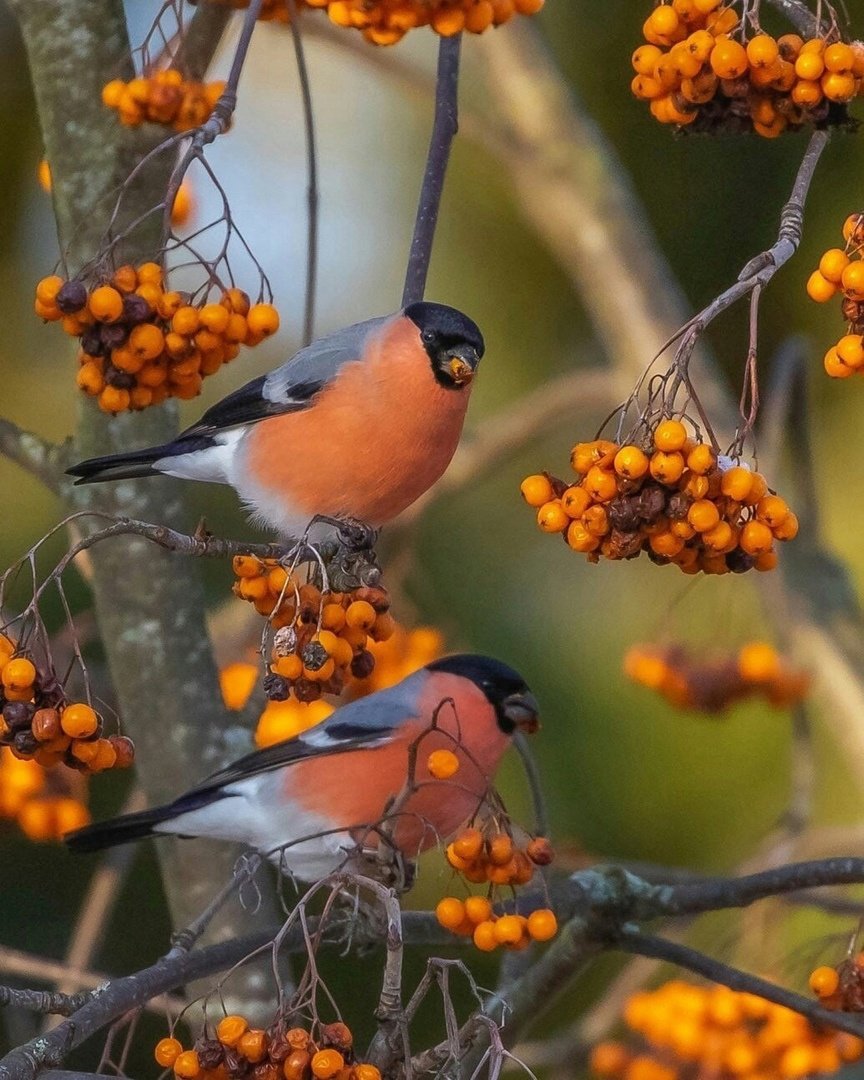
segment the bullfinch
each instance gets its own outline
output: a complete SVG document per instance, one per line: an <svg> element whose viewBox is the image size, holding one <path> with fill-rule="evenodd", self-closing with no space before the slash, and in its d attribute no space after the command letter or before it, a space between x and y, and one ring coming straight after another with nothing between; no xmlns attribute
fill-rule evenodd
<svg viewBox="0 0 864 1080"><path fill-rule="evenodd" d="M394 686L342 706L323 723L295 737L250 754L214 774L171 803L82 828L65 836L73 851L88 852L160 834L221 839L250 845L304 882L317 881L344 865L358 845L375 849L382 826L395 848L409 861L431 845L451 836L465 820L482 808L500 758L517 730L534 731L538 725L538 703L520 675L506 664L484 656L463 654L436 660ZM427 767L429 754L438 748L454 751L460 766L450 780L434 779Z"/></svg>
<svg viewBox="0 0 864 1080"><path fill-rule="evenodd" d="M440 478L453 456L460 437L474 375L485 345L477 324L456 309L437 303L418 302L391 316L369 319L316 341L268 374L254 379L206 411L199 421L168 444L84 461L68 470L81 484L160 474L186 479L230 484L250 511L254 522L287 537L298 537L315 516L361 522L375 529L397 516Z"/></svg>

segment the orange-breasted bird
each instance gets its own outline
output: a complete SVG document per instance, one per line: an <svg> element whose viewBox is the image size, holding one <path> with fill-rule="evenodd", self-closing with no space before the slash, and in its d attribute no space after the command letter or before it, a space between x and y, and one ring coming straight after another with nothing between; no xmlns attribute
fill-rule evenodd
<svg viewBox="0 0 864 1080"><path fill-rule="evenodd" d="M85 461L68 470L81 484L157 474L232 485L251 512L255 522L286 536L298 537L315 516L361 522L376 529L397 516L438 480L453 456L460 437L475 371L485 347L478 325L456 309L436 303L418 302L391 316L372 319L338 331L307 346L269 374L254 379L206 411L199 421L168 444Z"/></svg>
<svg viewBox="0 0 864 1080"><path fill-rule="evenodd" d="M374 849L382 824L401 855L410 860L437 841L447 839L481 807L496 768L515 730L535 731L538 725L538 703L520 675L506 664L484 656L462 654L436 660L394 686L342 706L323 723L295 737L250 754L214 774L172 803L85 827L65 837L71 849L87 852L161 834L222 839L248 844L303 881L316 881L341 867L359 845ZM450 780L435 779L427 769L428 754L438 749L451 749L459 760L459 768ZM416 760L409 794L407 787L412 756Z"/></svg>

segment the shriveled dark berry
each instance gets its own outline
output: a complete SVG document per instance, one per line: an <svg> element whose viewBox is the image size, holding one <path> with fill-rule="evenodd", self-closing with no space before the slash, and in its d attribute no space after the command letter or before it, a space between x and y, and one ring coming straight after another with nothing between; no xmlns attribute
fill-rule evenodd
<svg viewBox="0 0 864 1080"><path fill-rule="evenodd" d="M58 309L65 315L72 315L82 310L87 302L87 288L81 281L73 280L64 283L59 290L55 298L55 303Z"/></svg>

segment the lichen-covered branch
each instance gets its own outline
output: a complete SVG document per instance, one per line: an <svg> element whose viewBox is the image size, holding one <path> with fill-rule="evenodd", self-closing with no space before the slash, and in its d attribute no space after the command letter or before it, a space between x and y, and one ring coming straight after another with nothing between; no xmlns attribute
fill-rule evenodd
<svg viewBox="0 0 864 1080"><path fill-rule="evenodd" d="M54 494L59 494L68 485L63 471L70 462L69 447L56 444L32 432L22 429L9 420L0 417L0 454L21 467L42 482L45 487Z"/></svg>

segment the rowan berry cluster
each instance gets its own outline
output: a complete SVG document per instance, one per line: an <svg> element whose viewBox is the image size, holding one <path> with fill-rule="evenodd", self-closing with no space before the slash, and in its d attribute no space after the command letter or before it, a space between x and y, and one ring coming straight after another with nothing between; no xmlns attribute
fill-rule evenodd
<svg viewBox="0 0 864 1080"><path fill-rule="evenodd" d="M497 916L493 908L496 887L513 887L527 884L532 880L536 867L549 865L554 857L550 842L544 837L526 838L525 846L519 846L511 832L502 830L499 823L491 816L479 826L471 825L462 830L446 849L446 861L467 883L487 885L487 895L470 895L464 901L454 897L444 897L436 906L436 916L440 924L460 936L472 937L475 945L480 951L492 951L501 944L513 949L525 948L532 940L543 941L551 939L558 930L554 914L548 909L539 909L526 916L511 914ZM427 765L434 774L431 754Z"/></svg>
<svg viewBox="0 0 864 1080"><path fill-rule="evenodd" d="M314 1026L312 1031L299 1027L287 1027L279 1017L269 1029L253 1028L242 1015L227 1015L217 1024L213 1036L206 1030L192 1048L184 1050L182 1043L174 1037L164 1038L155 1045L154 1056L160 1067L172 1069L179 1080L251 1080L325 1080L382 1080L377 1066L357 1061L353 1049L353 1034L348 1026L340 1022Z"/></svg>
<svg viewBox="0 0 864 1080"><path fill-rule="evenodd" d="M809 297L819 303L829 302L838 292L842 294L841 312L848 330L825 354L823 364L828 375L835 378L845 378L864 370L864 211L848 215L842 230L845 243L844 248L830 248L822 255L818 267L809 277L806 287Z"/></svg>
<svg viewBox="0 0 864 1080"><path fill-rule="evenodd" d="M492 903L486 896L473 895L461 900L455 897L445 897L436 905L436 916L440 924L459 936L472 937L476 949L485 952L490 952L501 946L513 950L525 949L532 941L546 942L556 935L558 928L557 920L552 910L547 908L536 909L527 916L519 914L495 914Z"/></svg>
<svg viewBox="0 0 864 1080"><path fill-rule="evenodd" d="M375 668L375 658L369 647L374 642L386 641L395 631L395 621L389 612L390 598L386 590L378 587L362 587L346 592L322 591L310 582L302 583L298 575L287 570L276 560L263 560L253 556L237 555L233 560L235 595L253 604L258 612L266 617L275 631L269 673L264 687L272 700L286 700L291 692L301 702L315 701L323 694L340 694L350 679L366 680Z"/></svg>
<svg viewBox="0 0 864 1080"><path fill-rule="evenodd" d="M445 648L443 636L437 629L430 627L419 627L410 630L396 622L393 633L384 641L369 641L368 648L376 662L370 675L362 679L355 679L350 686L350 696L354 698L364 696L392 686L437 658L443 655Z"/></svg>
<svg viewBox="0 0 864 1080"><path fill-rule="evenodd" d="M59 840L65 833L90 823L90 815L86 803L86 783L81 775L63 766L48 773L34 761L18 757L6 746L0 749L0 817L14 820L28 839L35 841Z"/></svg>
<svg viewBox="0 0 864 1080"><path fill-rule="evenodd" d="M359 29L367 40L378 45L392 45L400 41L409 30L428 25L441 36L451 36L462 32L479 33L507 22L517 14L534 15L544 6L545 0L302 0L306 7L325 10L331 21L338 26ZM289 21L287 0L264 0L261 18ZM248 8L248 0L219 0L235 8Z"/></svg>
<svg viewBox="0 0 864 1080"><path fill-rule="evenodd" d="M757 1076L762 1080L801 1080L809 1075L835 1073L842 1065L860 1060L864 1053L864 1040L829 1028L818 1028L800 1014L758 996L718 986L704 987L674 979L654 991L637 993L628 1000L623 1017L630 1030L640 1036L643 1045L619 1042L603 1042L592 1048L591 1072L606 1080L679 1080L696 1075L709 1075L718 1080L731 1080Z"/></svg>
<svg viewBox="0 0 864 1080"><path fill-rule="evenodd" d="M644 551L655 564L676 564L683 572L716 574L773 569L777 562L774 541L792 539L798 532L798 521L783 499L770 493L763 475L713 452L710 446L690 438L683 422L669 419L659 423L644 446L601 440L575 444L570 463L580 479L572 486L548 474L529 475L520 486L526 502L537 509L537 522L542 531L562 534L572 549L587 555L589 561L631 559Z"/></svg>
<svg viewBox="0 0 864 1080"><path fill-rule="evenodd" d="M166 69L131 79L127 82L116 78L103 86L101 97L104 105L115 110L122 124L129 126L137 126L145 122L169 125L177 132L191 131L205 123L225 89L224 81L205 83L185 79L181 72L175 69Z"/></svg>
<svg viewBox="0 0 864 1080"><path fill-rule="evenodd" d="M262 748L293 737L326 719L334 710L334 706L321 699L305 703L293 698L282 700L269 700L258 719L254 736L255 746ZM247 662L235 662L220 670L220 684L224 702L229 709L240 710L244 708L258 679L259 665Z"/></svg>
<svg viewBox="0 0 864 1080"><path fill-rule="evenodd" d="M651 113L659 122L702 131L754 131L765 138L775 138L786 130L796 130L807 124L846 123L846 104L860 93L864 71L864 44L845 44L837 34L805 40L793 32L776 38L761 32L748 38L748 23L740 23L738 14L719 0L675 0L655 6L642 27L646 43L635 50L631 61L636 74L630 85L635 97L648 101Z"/></svg>
<svg viewBox="0 0 864 1080"><path fill-rule="evenodd" d="M62 763L83 772L100 772L112 768L130 766L134 757L134 746L129 738L117 735L103 736L103 720L87 702L67 702L63 689L52 674L41 674L32 660L16 651L16 644L0 633L0 746L8 746L15 757L34 760L46 770Z"/></svg>
<svg viewBox="0 0 864 1080"><path fill-rule="evenodd" d="M35 313L46 321L60 321L65 332L80 339L78 386L87 394L96 398L103 411L114 414L160 404L170 397L187 400L199 395L204 379L238 356L241 345L256 346L279 328L279 314L270 303L251 304L248 295L236 287L223 291L218 302L194 302L189 294L167 290L162 267L152 261L136 267L123 265L110 276L87 283L79 278L65 281L56 274L42 279L36 287Z"/></svg>
<svg viewBox="0 0 864 1080"><path fill-rule="evenodd" d="M829 1009L848 1012L864 1012L864 952L859 952L849 956L836 967L820 966L811 973L809 983L812 992L818 997L820 1005Z"/></svg>
<svg viewBox="0 0 864 1080"><path fill-rule="evenodd" d="M633 646L625 656L623 667L626 675L634 681L659 693L674 706L717 713L742 700L762 697L775 707L786 707L800 700L806 695L810 680L806 673L792 667L766 642L754 641L746 644L734 655L707 657L690 649L684 644Z"/></svg>

